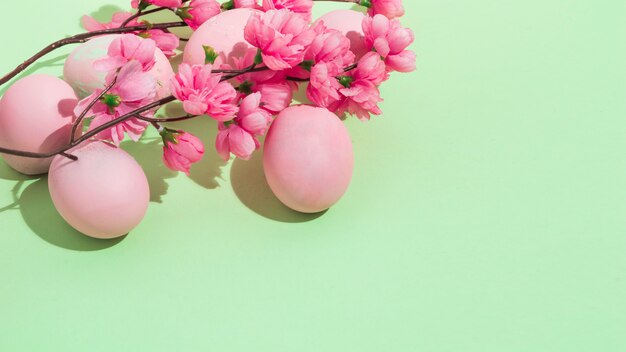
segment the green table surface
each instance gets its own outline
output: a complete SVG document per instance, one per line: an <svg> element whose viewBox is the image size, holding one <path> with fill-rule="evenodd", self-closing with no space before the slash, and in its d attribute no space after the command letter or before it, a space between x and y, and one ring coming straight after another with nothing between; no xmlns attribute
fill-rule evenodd
<svg viewBox="0 0 626 352"><path fill-rule="evenodd" d="M0 351L253 351L257 352L506 351L626 351L626 3L622 0L574 1L475 1L405 0L407 14L402 21L416 32L417 72L393 77L382 89L384 115L364 124L353 118L347 121L355 149L355 174L349 190L341 202L323 214L304 215L288 210L271 194L264 180L259 155L250 161L221 162L212 147L216 127L206 119L183 124L205 138L209 152L189 177L168 171L162 164L160 146L153 132L140 144L123 143L147 171L153 196L145 221L122 240L100 241L81 236L64 223L50 202L46 178L24 178L0 162ZM128 2L124 0L52 1L1 2L2 52L0 66L6 72L50 41L80 31L78 19L89 12L102 19ZM61 74L66 49L48 56L28 71ZM348 5L325 3L316 5L316 15Z"/></svg>

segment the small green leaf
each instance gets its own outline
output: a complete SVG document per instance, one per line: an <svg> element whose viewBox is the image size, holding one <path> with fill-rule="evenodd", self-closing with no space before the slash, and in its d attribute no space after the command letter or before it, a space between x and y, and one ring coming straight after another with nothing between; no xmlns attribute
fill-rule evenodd
<svg viewBox="0 0 626 352"><path fill-rule="evenodd" d="M236 86L236 90L246 95L248 95L252 93L252 89L251 88L253 84L252 82L246 80L237 87Z"/></svg>
<svg viewBox="0 0 626 352"><path fill-rule="evenodd" d="M235 0L229 0L221 5L222 9L225 10L229 10L234 9L235 6L234 1Z"/></svg>
<svg viewBox="0 0 626 352"><path fill-rule="evenodd" d="M189 19L193 19L193 14L192 16L189 12L189 8L187 7L183 7L175 10L175 14L181 18L183 20Z"/></svg>
<svg viewBox="0 0 626 352"><path fill-rule="evenodd" d="M143 11L148 8L151 4L148 2L144 0L141 0L139 4L138 5L138 9L139 11Z"/></svg>
<svg viewBox="0 0 626 352"><path fill-rule="evenodd" d="M261 49L258 49L257 53L255 57L254 62L255 65L259 65L259 64L263 63L263 61Z"/></svg>
<svg viewBox="0 0 626 352"><path fill-rule="evenodd" d="M313 60L305 60L299 65L305 70L310 72L312 68L313 65L315 64Z"/></svg>
<svg viewBox="0 0 626 352"><path fill-rule="evenodd" d="M165 144L169 143L178 144L177 136L179 133L179 131L173 130L168 128L164 128L159 132L161 136L164 143Z"/></svg>
<svg viewBox="0 0 626 352"><path fill-rule="evenodd" d="M210 46L206 45L202 45L205 53L205 64L214 64L214 63L219 56L215 50Z"/></svg>
<svg viewBox="0 0 626 352"><path fill-rule="evenodd" d="M339 76L338 79L339 83L346 88L350 88L351 84L354 80L351 76Z"/></svg>
<svg viewBox="0 0 626 352"><path fill-rule="evenodd" d="M372 4L371 0L360 0L359 4L362 6L366 7L367 8L371 8Z"/></svg>

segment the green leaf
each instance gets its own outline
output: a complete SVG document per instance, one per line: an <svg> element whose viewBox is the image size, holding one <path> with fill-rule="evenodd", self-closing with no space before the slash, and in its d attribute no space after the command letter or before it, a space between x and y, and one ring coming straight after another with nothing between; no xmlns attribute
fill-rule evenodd
<svg viewBox="0 0 626 352"><path fill-rule="evenodd" d="M212 47L207 45L203 45L203 47L205 54L205 64L214 64L219 55L217 53Z"/></svg>
<svg viewBox="0 0 626 352"><path fill-rule="evenodd" d="M340 76L338 79L339 83L345 87L346 88L350 88L351 84L354 80L351 76Z"/></svg>

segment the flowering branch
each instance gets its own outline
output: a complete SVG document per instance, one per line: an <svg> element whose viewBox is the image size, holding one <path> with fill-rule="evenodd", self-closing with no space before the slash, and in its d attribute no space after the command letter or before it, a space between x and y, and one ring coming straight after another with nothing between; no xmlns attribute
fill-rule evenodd
<svg viewBox="0 0 626 352"><path fill-rule="evenodd" d="M145 24L136 26L120 28L114 28L78 34L73 36L56 41L43 49L19 65L13 70L0 79L0 85L4 84L13 78L41 58L46 55L61 47L71 44L83 43L93 37L109 34L113 34L126 33L151 29L164 29L178 27L184 27L188 25L184 22L167 22L169 23L151 24Z"/></svg>
<svg viewBox="0 0 626 352"><path fill-rule="evenodd" d="M169 96L153 102L103 124L93 129L76 139L72 138L71 142L55 151L44 153L31 152L11 149L0 147L0 153L26 157L33 158L48 158L57 155L62 155L76 161L78 159L74 156L67 153L67 151L95 136L99 133L128 120L132 118L138 118L141 120L151 122L174 122L194 118L201 115L188 115L175 118L156 119L143 117L141 114L169 103L177 99L173 96ZM256 64L241 70L227 70L232 72L230 75L224 76L219 80L222 82L250 72L266 69L268 68L263 67L255 68ZM90 103L91 107L115 84L114 80L109 86ZM88 109L81 114L82 118L87 114ZM76 130L77 123L73 127L72 136Z"/></svg>
<svg viewBox="0 0 626 352"><path fill-rule="evenodd" d="M78 128L87 114L96 103L114 86L117 80L117 75L112 81L98 96L93 99L90 103L82 112L77 118L73 124L71 132L71 137L70 142L74 142L76 132Z"/></svg>

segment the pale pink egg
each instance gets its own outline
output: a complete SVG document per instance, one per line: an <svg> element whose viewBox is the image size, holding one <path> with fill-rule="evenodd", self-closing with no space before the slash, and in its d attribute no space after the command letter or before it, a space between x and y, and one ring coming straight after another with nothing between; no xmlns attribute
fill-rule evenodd
<svg viewBox="0 0 626 352"><path fill-rule="evenodd" d="M51 198L57 210L68 223L77 230L91 237L105 239L113 238L125 235L138 225L143 218L148 207L150 195L147 179L141 167L129 154L117 147L101 141L95 141L82 144L68 152L78 157L77 162L60 155L55 157L50 168L48 182Z"/></svg>
<svg viewBox="0 0 626 352"><path fill-rule="evenodd" d="M34 74L21 79L14 83L6 92L0 101L0 146L11 149L42 153L52 152L69 143L72 123L74 117L73 112L78 100L72 88L65 82L57 77L41 74ZM20 157L12 155L2 155L7 164L19 172L29 175L34 175L48 172L52 158L43 159Z"/></svg>
<svg viewBox="0 0 626 352"><path fill-rule="evenodd" d="M93 67L93 63L98 60L106 57L109 45L118 35L107 35L94 38L82 44L75 48L65 61L64 70L64 79L75 89L76 93L79 97L83 98L91 94L97 89L101 89L105 87L105 80L106 72L97 70ZM158 47L155 51L155 65L149 72L157 79L159 86L157 94L159 98L164 98L171 94L169 81L174 74L171 64L168 59Z"/></svg>
<svg viewBox="0 0 626 352"><path fill-rule="evenodd" d="M327 13L316 20L314 24L316 24L320 21L323 21L326 26L331 29L335 29L343 33L351 41L351 49L358 59L362 57L367 51L364 44L364 34L362 28L362 22L365 17L364 13L352 10L336 10Z"/></svg>
<svg viewBox="0 0 626 352"><path fill-rule="evenodd" d="M279 200L292 209L306 213L313 213L326 210L338 201L346 191L351 180L354 162L352 144L347 129L337 116L326 109L304 105L288 107L280 113L272 124L265 140L263 162L266 177L270 187Z"/></svg>
<svg viewBox="0 0 626 352"><path fill-rule="evenodd" d="M217 65L228 62L228 58L233 57L240 57L244 55L251 46L244 38L244 29L249 18L256 10L243 8L226 11L210 19L198 28L193 34L185 47L183 61L189 64L205 64L205 52L203 46L210 46L220 55L215 63Z"/></svg>

